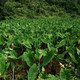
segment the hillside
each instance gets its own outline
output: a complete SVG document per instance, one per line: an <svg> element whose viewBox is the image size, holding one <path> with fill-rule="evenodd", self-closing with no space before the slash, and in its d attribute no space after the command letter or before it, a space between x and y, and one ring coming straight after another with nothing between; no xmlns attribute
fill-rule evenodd
<svg viewBox="0 0 80 80"><path fill-rule="evenodd" d="M1 1L0 5L1 3L0 8L1 9L3 10L0 10L1 11L0 15L3 16L5 17L3 18L7 18L22 17L26 17L33 18L40 17L44 17L59 16L64 17L65 15L65 17L68 16L74 17L77 16L79 17L80 15L80 4L79 0L6 0L8 1L4 0L5 1L6 1L4 4L3 0L1 0Z"/></svg>
<svg viewBox="0 0 80 80"><path fill-rule="evenodd" d="M0 80L80 80L80 4L79 0L0 0Z"/></svg>

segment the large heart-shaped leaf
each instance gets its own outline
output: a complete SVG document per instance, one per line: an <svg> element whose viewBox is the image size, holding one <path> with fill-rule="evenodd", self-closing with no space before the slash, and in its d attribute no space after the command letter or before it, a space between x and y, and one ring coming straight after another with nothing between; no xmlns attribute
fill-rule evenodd
<svg viewBox="0 0 80 80"><path fill-rule="evenodd" d="M38 66L37 68L36 64L33 64L29 70L28 75L28 80L35 80L36 77L38 73Z"/></svg>
<svg viewBox="0 0 80 80"><path fill-rule="evenodd" d="M43 66L47 65L54 57L54 53L56 52L51 51L48 53L47 54L44 59L43 64Z"/></svg>
<svg viewBox="0 0 80 80"><path fill-rule="evenodd" d="M26 60L27 65L31 67L33 64L34 63L33 54L31 53L24 52L24 53L21 57L25 62Z"/></svg>

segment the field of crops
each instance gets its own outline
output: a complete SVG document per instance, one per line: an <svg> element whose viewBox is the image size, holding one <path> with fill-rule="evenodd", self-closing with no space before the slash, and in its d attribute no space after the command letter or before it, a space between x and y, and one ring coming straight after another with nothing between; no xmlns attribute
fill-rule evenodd
<svg viewBox="0 0 80 80"><path fill-rule="evenodd" d="M17 19L1 21L0 24L0 80L79 80L80 78L80 55L80 19L78 18L53 18L35 19L25 19L21 18L23 19Z"/></svg>

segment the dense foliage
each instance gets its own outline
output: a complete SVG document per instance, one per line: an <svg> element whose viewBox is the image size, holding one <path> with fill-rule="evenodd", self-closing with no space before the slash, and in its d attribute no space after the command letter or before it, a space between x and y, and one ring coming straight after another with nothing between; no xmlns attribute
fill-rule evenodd
<svg viewBox="0 0 80 80"><path fill-rule="evenodd" d="M2 8L0 8L1 9L3 10L0 10L1 14L2 13L1 15L0 17L2 18L1 16L2 16L5 18L13 18L22 16L23 17L35 18L39 17L43 17L58 16L64 16L62 17L67 16L71 16L73 17L78 16L79 18L80 14L80 1L78 0L0 0L0 4ZM3 2L3 1L6 1L5 5ZM1 5L1 3L4 4L4 5Z"/></svg>
<svg viewBox="0 0 80 80"><path fill-rule="evenodd" d="M27 79L29 80L33 80L38 78L38 80L70 80L72 79L70 78L74 78L72 80L77 80L79 79L74 79L75 77L79 77L80 79L80 71L79 73L80 67L80 45L80 19L78 18L53 18L35 19L28 19L20 18L22 19L17 19L2 21L0 23L0 78L4 80L23 80ZM57 76L52 76L55 75ZM64 69L61 69L62 68Z"/></svg>
<svg viewBox="0 0 80 80"><path fill-rule="evenodd" d="M5 18L2 16L4 16L4 12L3 9L4 5L7 0L0 0L0 19L1 19Z"/></svg>

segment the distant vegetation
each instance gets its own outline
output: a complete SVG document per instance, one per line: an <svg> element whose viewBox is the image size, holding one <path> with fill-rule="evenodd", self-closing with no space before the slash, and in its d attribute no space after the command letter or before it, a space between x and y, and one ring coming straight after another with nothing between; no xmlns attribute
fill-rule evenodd
<svg viewBox="0 0 80 80"><path fill-rule="evenodd" d="M80 14L80 4L79 0L0 0L0 19L5 19L19 17L27 17L32 18L45 17L58 16L62 17L67 16L69 16L73 17L78 16L79 18Z"/></svg>

